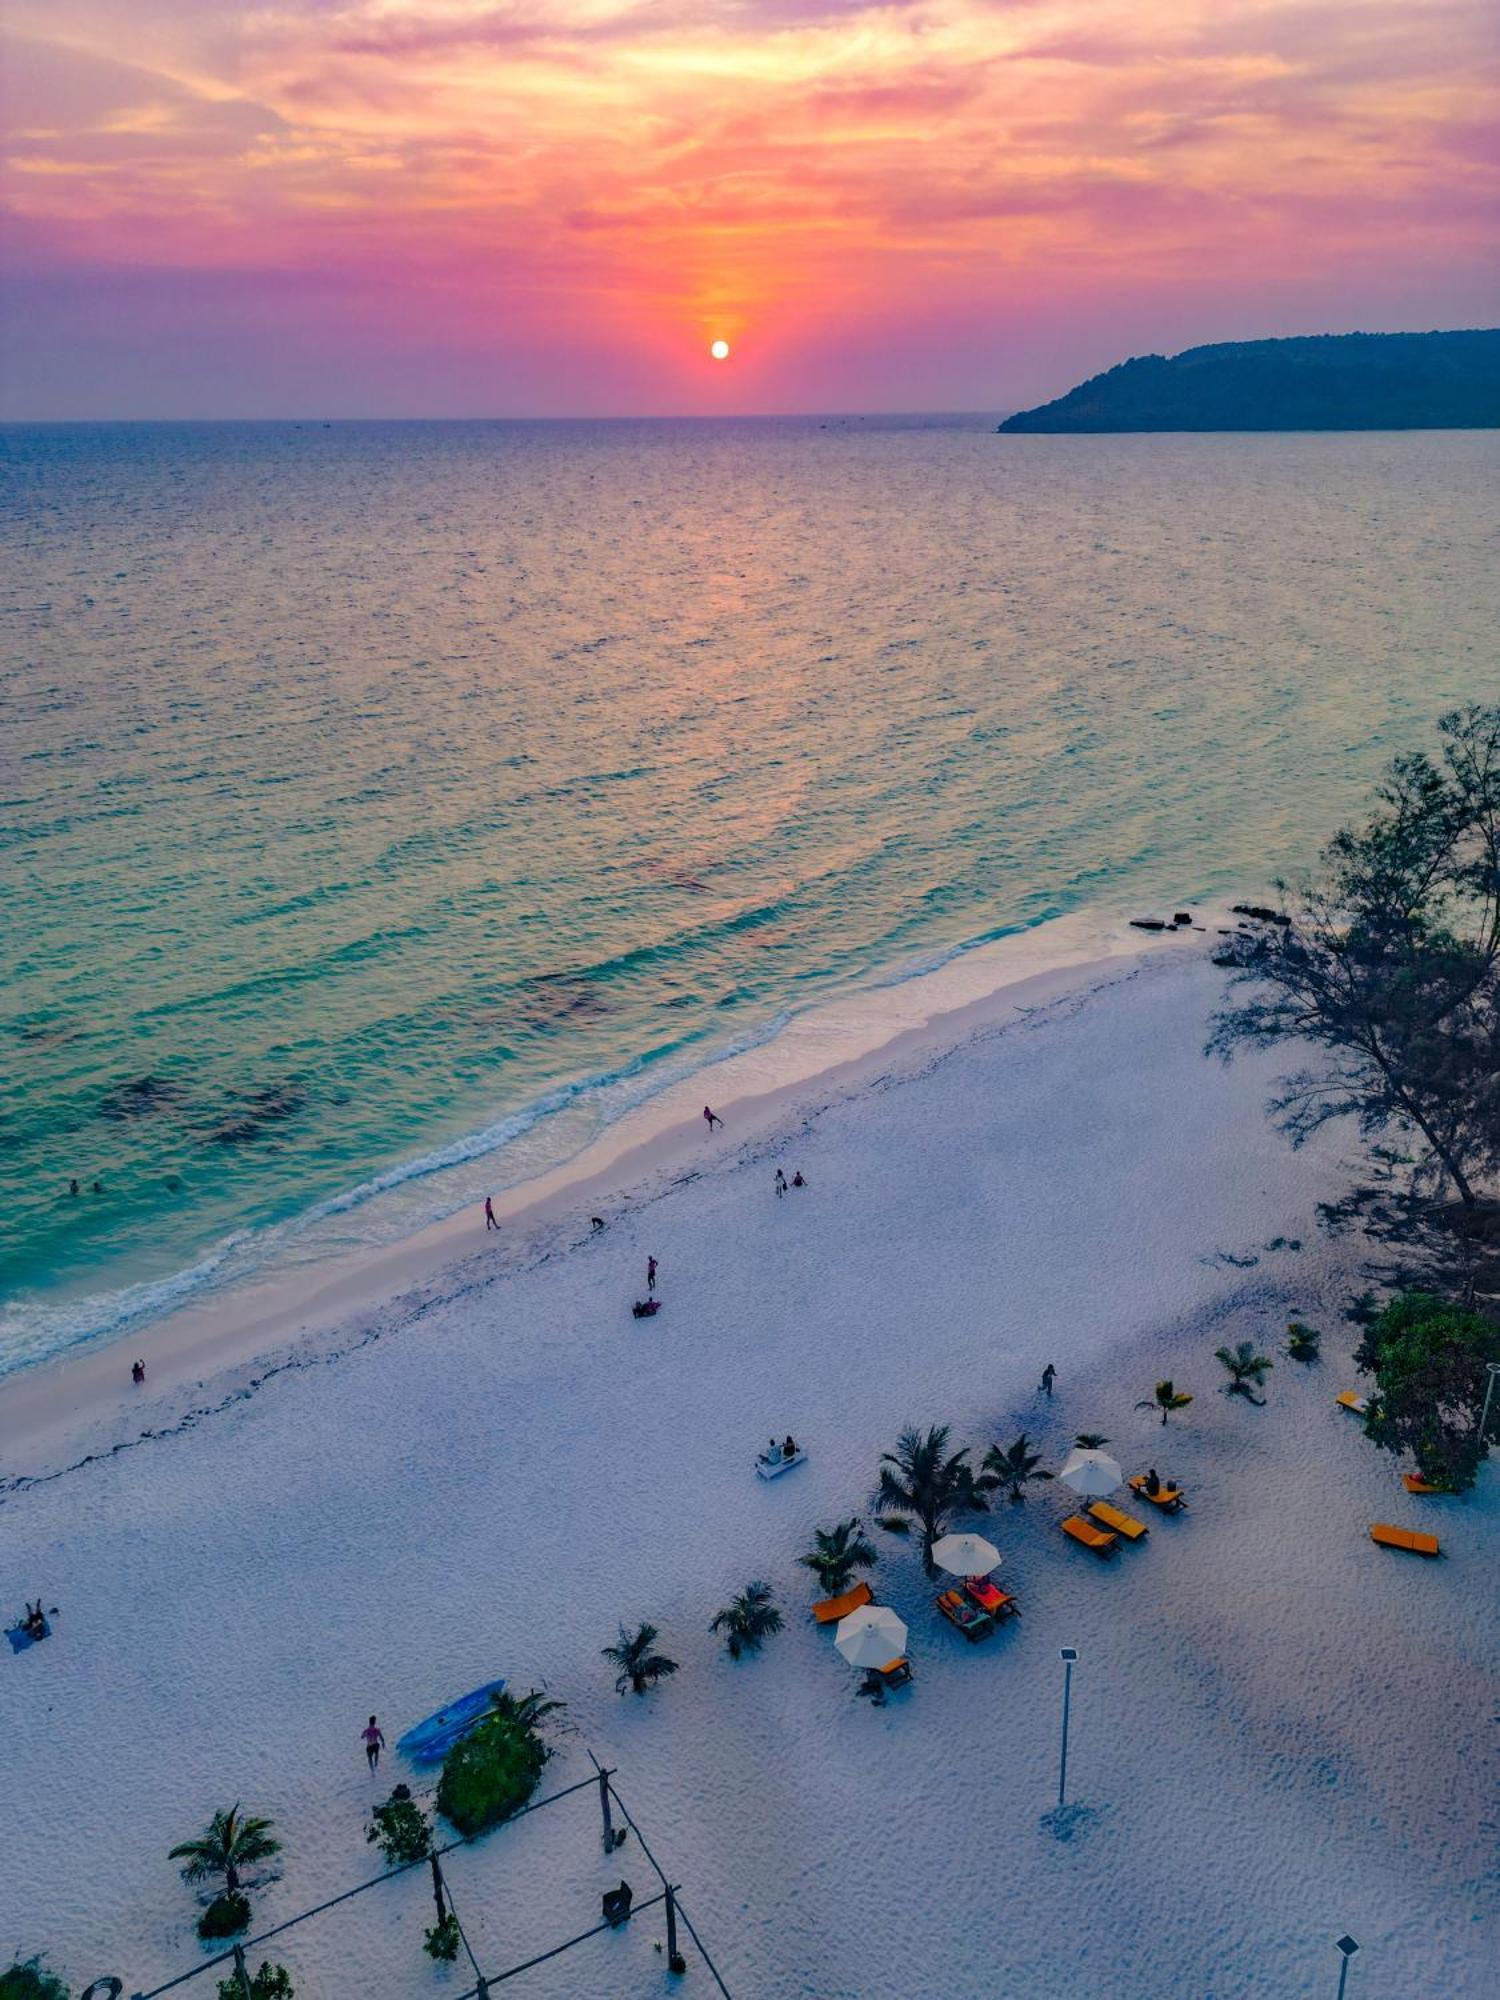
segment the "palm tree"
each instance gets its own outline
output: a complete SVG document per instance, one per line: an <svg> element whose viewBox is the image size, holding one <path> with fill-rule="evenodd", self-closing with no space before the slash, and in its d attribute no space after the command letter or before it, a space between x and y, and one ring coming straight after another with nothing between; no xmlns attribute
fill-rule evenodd
<svg viewBox="0 0 1500 2000"><path fill-rule="evenodd" d="M826 1596L841 1596L850 1586L856 1569L874 1567L878 1554L867 1538L861 1520L856 1516L826 1531L821 1529L814 1532L814 1549L796 1559L799 1564L813 1572Z"/></svg>
<svg viewBox="0 0 1500 2000"><path fill-rule="evenodd" d="M1023 1502L1025 1498L1024 1488L1028 1482L1052 1479L1054 1475L1040 1467L1041 1453L1029 1451L1027 1435L1023 1432L1004 1452L997 1444L990 1447L981 1463L983 1472L997 1487L1008 1488L1012 1504Z"/></svg>
<svg viewBox="0 0 1500 2000"><path fill-rule="evenodd" d="M1284 1350L1288 1357L1301 1362L1310 1364L1320 1359L1321 1332L1293 1319L1287 1324L1288 1339Z"/></svg>
<svg viewBox="0 0 1500 2000"><path fill-rule="evenodd" d="M1152 1397L1138 1402L1135 1407L1139 1409L1154 1409L1160 1411L1162 1424L1166 1425L1169 1414L1190 1404L1193 1399L1191 1394L1177 1391L1171 1377L1156 1383Z"/></svg>
<svg viewBox="0 0 1500 2000"><path fill-rule="evenodd" d="M678 1672L678 1662L652 1651L659 1635L658 1628L648 1622L642 1622L633 1634L622 1624L619 1629L619 1642L601 1649L603 1656L618 1668L615 1684L618 1695L631 1692L641 1696L659 1680Z"/></svg>
<svg viewBox="0 0 1500 2000"><path fill-rule="evenodd" d="M716 1614L709 1627L711 1632L725 1631L727 1648L731 1658L738 1660L745 1651L758 1651L765 1638L783 1630L783 1615L775 1604L772 1586L766 1581L752 1581Z"/></svg>
<svg viewBox="0 0 1500 2000"><path fill-rule="evenodd" d="M1232 1350L1225 1345L1215 1349L1215 1356L1229 1373L1231 1380L1222 1386L1225 1395L1240 1396L1258 1406L1263 1405L1265 1398L1254 1395L1254 1387L1263 1387L1265 1375L1274 1365L1270 1359L1256 1353L1252 1341L1242 1341Z"/></svg>
<svg viewBox="0 0 1500 2000"><path fill-rule="evenodd" d="M1074 1442L1078 1448L1088 1450L1098 1450L1111 1441L1106 1435L1097 1433L1087 1432L1076 1434Z"/></svg>
<svg viewBox="0 0 1500 2000"><path fill-rule="evenodd" d="M514 1697L507 1691L502 1690L491 1695L493 1717L500 1717L520 1729L536 1733L543 1727L550 1716L565 1709L567 1703L558 1699L550 1698L534 1689L522 1697Z"/></svg>
<svg viewBox="0 0 1500 2000"><path fill-rule="evenodd" d="M929 1577L938 1574L931 1553L934 1542L943 1536L955 1512L989 1511L983 1492L994 1482L976 1477L968 1462L968 1449L948 1452L949 1425L930 1427L925 1434L910 1426L902 1432L895 1452L882 1455L879 1477L879 1498L890 1511L878 1517L879 1525L891 1533L907 1534L914 1525L921 1529L923 1565Z"/></svg>
<svg viewBox="0 0 1500 2000"><path fill-rule="evenodd" d="M282 1843L270 1836L271 1820L241 1816L238 1802L227 1811L216 1812L201 1838L175 1846L167 1858L185 1861L181 1873L186 1882L195 1883L222 1876L227 1894L237 1893L241 1885L240 1871L280 1852Z"/></svg>

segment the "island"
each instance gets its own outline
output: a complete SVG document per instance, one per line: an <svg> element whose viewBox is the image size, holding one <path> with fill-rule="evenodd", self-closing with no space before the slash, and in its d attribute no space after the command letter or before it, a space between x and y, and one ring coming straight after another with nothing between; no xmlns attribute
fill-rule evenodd
<svg viewBox="0 0 1500 2000"><path fill-rule="evenodd" d="M1015 413L996 426L1001 433L1064 433L1492 428L1500 425L1500 329L1418 333L1322 335L1213 344L1191 348L1175 356L1149 355L1128 360L1036 408Z"/></svg>

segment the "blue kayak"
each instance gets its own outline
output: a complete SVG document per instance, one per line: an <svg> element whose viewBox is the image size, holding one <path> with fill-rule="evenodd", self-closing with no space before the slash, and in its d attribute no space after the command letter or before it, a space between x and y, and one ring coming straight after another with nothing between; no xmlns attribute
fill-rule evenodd
<svg viewBox="0 0 1500 2000"><path fill-rule="evenodd" d="M416 1763L434 1762L444 1756L492 1709L492 1697L504 1691L505 1680L498 1680L479 1687L450 1703L404 1733L398 1740L396 1747L399 1753Z"/></svg>

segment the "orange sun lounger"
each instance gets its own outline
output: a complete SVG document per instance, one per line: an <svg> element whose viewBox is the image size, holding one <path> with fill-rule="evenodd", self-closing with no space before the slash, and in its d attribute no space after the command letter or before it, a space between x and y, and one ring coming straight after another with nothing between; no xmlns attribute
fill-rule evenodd
<svg viewBox="0 0 1500 2000"><path fill-rule="evenodd" d="M1089 1515L1096 1522L1118 1534L1128 1541L1134 1542L1145 1538L1149 1532L1148 1526L1103 1500L1093 1502L1089 1509Z"/></svg>
<svg viewBox="0 0 1500 2000"><path fill-rule="evenodd" d="M819 1625L838 1622L855 1610L873 1602L873 1592L869 1583L861 1581L841 1596L815 1603L812 1608L812 1615Z"/></svg>
<svg viewBox="0 0 1500 2000"><path fill-rule="evenodd" d="M1368 1412L1369 1404L1367 1399L1351 1389L1338 1394L1335 1399L1336 1404L1351 1413L1363 1416Z"/></svg>
<svg viewBox="0 0 1500 2000"><path fill-rule="evenodd" d="M1137 1496L1150 1502L1161 1510L1167 1512L1175 1511L1185 1506L1185 1494L1181 1488L1163 1485L1158 1493L1152 1494L1146 1488L1146 1474L1132 1476L1128 1483Z"/></svg>
<svg viewBox="0 0 1500 2000"><path fill-rule="evenodd" d="M1429 1557L1437 1557L1441 1553L1438 1538L1434 1535L1407 1530L1388 1524L1379 1523L1371 1525L1369 1532L1371 1539L1381 1546L1415 1553Z"/></svg>
<svg viewBox="0 0 1500 2000"><path fill-rule="evenodd" d="M1062 1532L1100 1556L1108 1556L1118 1548L1118 1536L1111 1532L1102 1531L1080 1515L1071 1515L1060 1523Z"/></svg>
<svg viewBox="0 0 1500 2000"><path fill-rule="evenodd" d="M1449 1493L1450 1489L1446 1486L1426 1480L1418 1473L1405 1473L1403 1477L1403 1484L1407 1492L1416 1495L1441 1495Z"/></svg>
<svg viewBox="0 0 1500 2000"><path fill-rule="evenodd" d="M1004 1617L1019 1615L1020 1608L1013 1594L1002 1591L988 1578L968 1578L963 1587L967 1595L982 1609L998 1620Z"/></svg>

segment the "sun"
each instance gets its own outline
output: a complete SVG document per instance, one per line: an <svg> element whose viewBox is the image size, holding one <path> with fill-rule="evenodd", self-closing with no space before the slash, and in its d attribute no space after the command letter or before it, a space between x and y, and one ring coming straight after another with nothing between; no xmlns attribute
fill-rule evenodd
<svg viewBox="0 0 1500 2000"><path fill-rule="evenodd" d="M717 361L726 361L730 354L730 346L726 340L719 338L712 342L710 348L710 355Z"/></svg>

